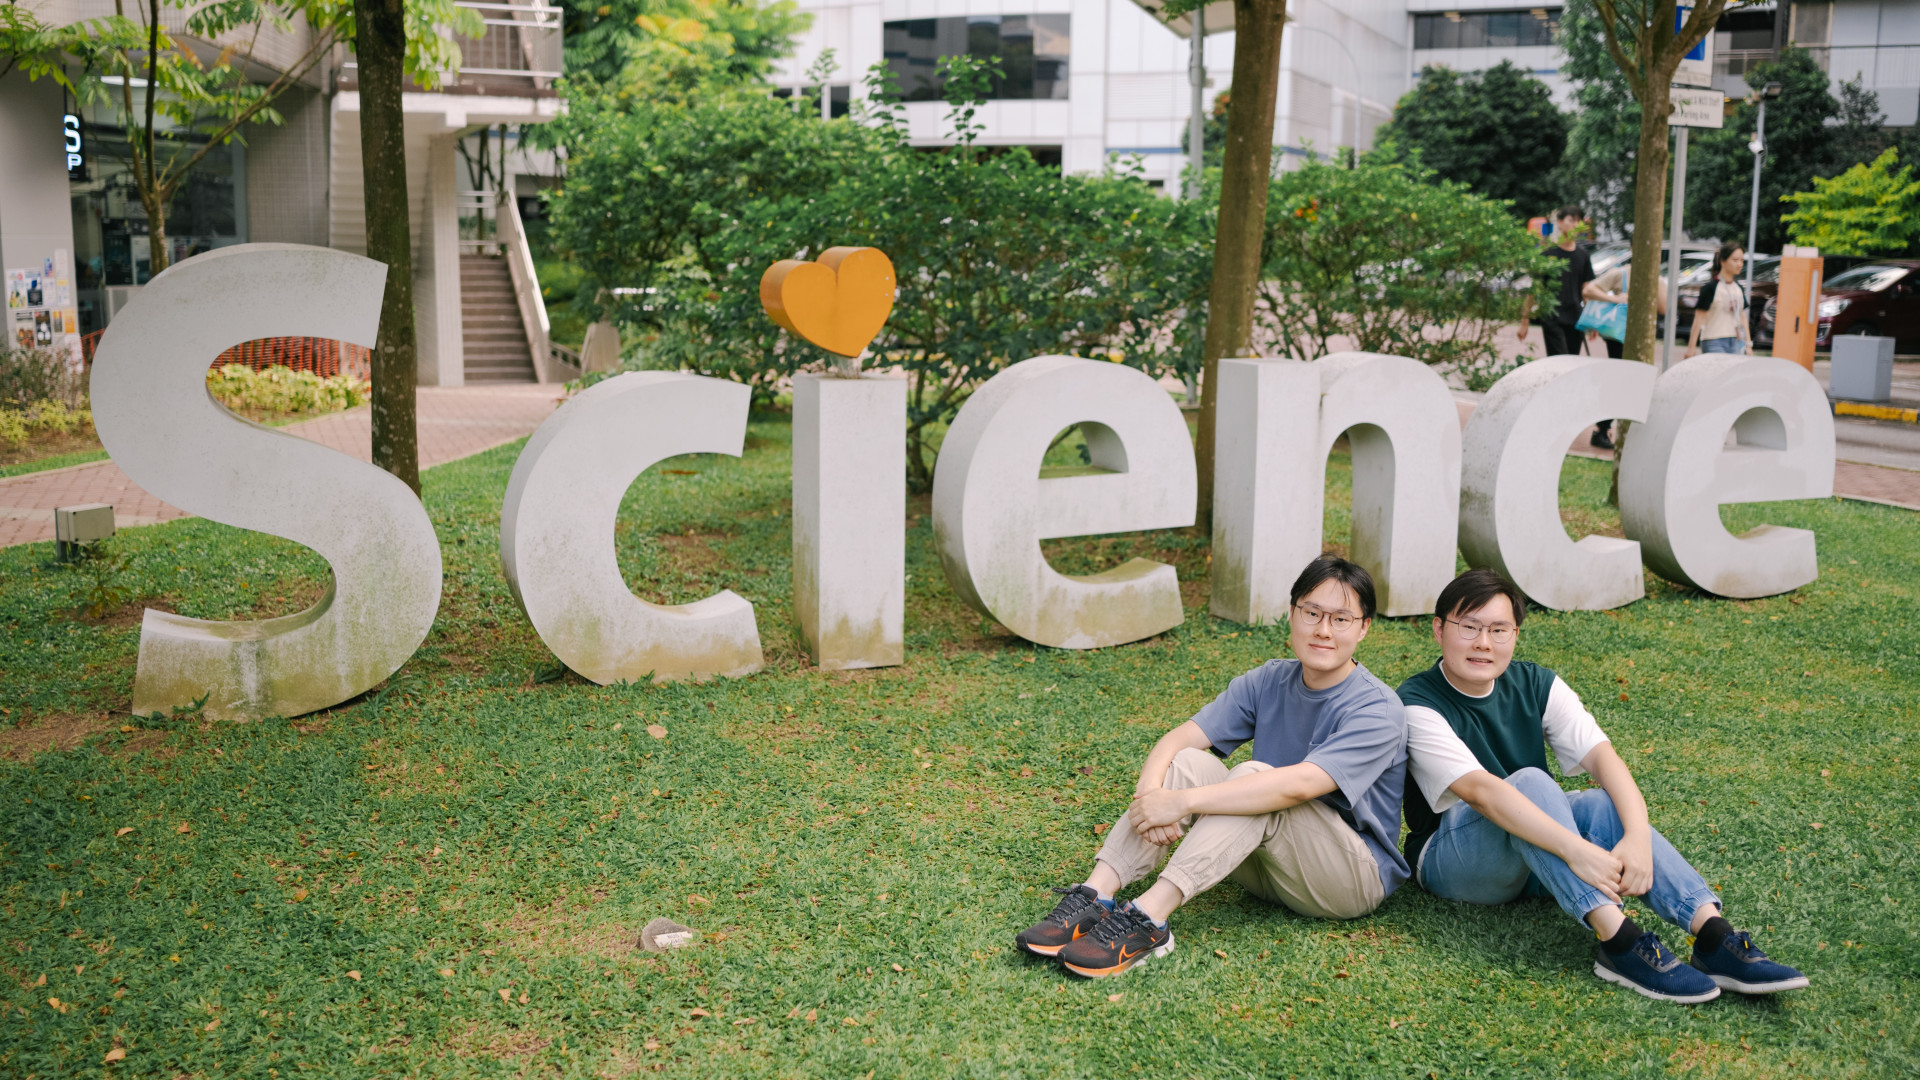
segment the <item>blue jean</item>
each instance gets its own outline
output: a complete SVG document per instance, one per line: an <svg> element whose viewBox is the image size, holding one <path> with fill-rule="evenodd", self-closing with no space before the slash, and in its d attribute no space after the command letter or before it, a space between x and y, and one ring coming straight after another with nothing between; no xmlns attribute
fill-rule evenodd
<svg viewBox="0 0 1920 1080"><path fill-rule="evenodd" d="M1562 909L1585 926L1585 915L1614 901L1576 875L1562 859L1508 833L1462 801L1443 813L1439 828L1421 853L1420 883L1431 892L1448 899L1487 905L1501 904L1523 896L1551 895ZM1601 788L1567 793L1543 770L1527 767L1507 777L1507 781L1556 822L1607 851L1619 843L1624 831L1610 796ZM1645 901L1663 918L1687 930L1700 906L1720 900L1699 874L1657 830L1652 833L1652 882Z"/></svg>
<svg viewBox="0 0 1920 1080"><path fill-rule="evenodd" d="M1744 355L1746 351L1744 339L1733 337L1709 339L1700 342L1701 354L1721 353L1726 354Z"/></svg>

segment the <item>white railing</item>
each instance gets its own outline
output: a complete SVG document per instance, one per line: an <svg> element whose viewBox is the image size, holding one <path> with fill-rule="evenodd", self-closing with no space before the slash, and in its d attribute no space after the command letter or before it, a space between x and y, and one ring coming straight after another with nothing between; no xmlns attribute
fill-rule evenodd
<svg viewBox="0 0 1920 1080"><path fill-rule="evenodd" d="M458 191L455 195L455 206L460 250L462 254L499 255L501 248L497 215L498 191Z"/></svg>
<svg viewBox="0 0 1920 1080"><path fill-rule="evenodd" d="M482 18L483 32L479 38L457 38L462 60L456 70L443 76L443 86L455 86L465 83L522 83L526 88L551 93L554 82L564 75L562 10L542 0L455 0L455 6L473 11ZM350 52L339 73L344 80L358 81L357 61Z"/></svg>
<svg viewBox="0 0 1920 1080"><path fill-rule="evenodd" d="M510 192L498 193L495 219L498 229L498 241L509 268L537 379L541 383L554 382L560 373L554 370L550 321L540 290L530 248L516 201Z"/></svg>

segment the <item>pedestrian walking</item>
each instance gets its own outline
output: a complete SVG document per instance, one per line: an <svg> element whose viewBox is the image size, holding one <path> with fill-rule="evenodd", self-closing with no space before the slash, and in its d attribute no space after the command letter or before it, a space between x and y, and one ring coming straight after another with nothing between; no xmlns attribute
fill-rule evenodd
<svg viewBox="0 0 1920 1080"><path fill-rule="evenodd" d="M1704 353L1747 354L1749 339L1748 298L1740 279L1746 255L1743 245L1729 241L1718 248L1714 257L1711 277L1700 291L1685 357Z"/></svg>
<svg viewBox="0 0 1920 1080"><path fill-rule="evenodd" d="M1585 300L1625 306L1628 302L1630 264L1623 263L1588 283L1583 290ZM1612 450L1614 446L1611 435L1612 419L1599 421L1590 439L1590 445L1598 449ZM1604 343L1608 357L1622 360L1624 348L1622 341L1604 334L1597 334ZM1657 279L1656 306L1658 314L1663 318L1666 313L1667 278L1663 275Z"/></svg>
<svg viewBox="0 0 1920 1080"><path fill-rule="evenodd" d="M1590 253L1579 241L1585 230L1584 212L1579 206L1568 205L1555 212L1552 236L1555 243L1544 251L1548 256L1563 260L1567 263L1560 277L1557 306L1551 311L1542 313L1541 328L1547 356L1574 355L1580 352L1582 334L1576 328L1583 306L1583 293L1586 286L1595 279ZM1530 296L1523 306L1517 333L1522 342L1528 339L1531 302Z"/></svg>

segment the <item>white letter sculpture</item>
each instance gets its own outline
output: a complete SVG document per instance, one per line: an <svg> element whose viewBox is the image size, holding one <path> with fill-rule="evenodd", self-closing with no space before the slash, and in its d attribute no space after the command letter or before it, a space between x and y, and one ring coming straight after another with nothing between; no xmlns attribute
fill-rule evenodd
<svg viewBox="0 0 1920 1080"><path fill-rule="evenodd" d="M831 670L897 665L903 662L906 380L871 376L854 378L800 374L793 381L793 577L795 616L816 666Z"/></svg>
<svg viewBox="0 0 1920 1080"><path fill-rule="evenodd" d="M1083 649L1126 643L1161 633L1184 621L1175 570L1167 564L1136 558L1114 569L1083 577L1062 575L1048 566L1039 544L1043 539L1182 527L1193 523L1197 483L1192 443L1183 419L1167 393L1145 374L1117 363L1050 355L1017 363L980 386L961 409L942 446L935 472L933 513L936 537L949 582L965 601L1025 639L1053 647ZM1042 476L1041 462L1055 434L1080 423L1094 468L1067 470L1076 476Z"/></svg>
<svg viewBox="0 0 1920 1080"><path fill-rule="evenodd" d="M1321 552L1324 468L1310 468L1319 440L1320 366L1294 360L1234 358L1220 361L1216 438L1210 609L1215 616L1251 625L1280 622L1286 615L1292 581Z"/></svg>
<svg viewBox="0 0 1920 1080"><path fill-rule="evenodd" d="M1596 420L1614 418L1644 421L1657 373L1649 364L1564 354L1531 362L1499 380L1473 414L1464 429L1459 545L1469 566L1494 568L1509 577L1535 602L1555 610L1602 610L1627 605L1645 594L1638 543L1590 534L1576 543L1569 538L1559 512L1559 478L1569 442Z"/></svg>
<svg viewBox="0 0 1920 1080"><path fill-rule="evenodd" d="M1835 468L1834 425L1822 387L1803 367L1783 359L1717 355L1698 356L1675 366L1656 380L1648 421L1633 428L1621 462L1620 501L1624 532L1640 542L1646 564L1662 577L1724 597L1751 598L1788 592L1817 578L1815 536L1811 531L1763 525L1737 537L1725 530L1718 509L1721 504L1831 497Z"/></svg>
<svg viewBox="0 0 1920 1080"><path fill-rule="evenodd" d="M1318 453L1310 460L1322 463L1311 486L1316 495L1298 511L1319 522L1324 498L1319 480L1328 453L1343 431L1349 435L1352 455L1352 560L1368 568L1376 581L1378 613L1389 616L1431 613L1440 590L1453 578L1458 528L1461 440L1458 412L1443 379L1426 365L1408 358L1362 353L1338 353L1319 360L1322 394Z"/></svg>
<svg viewBox="0 0 1920 1080"><path fill-rule="evenodd" d="M337 704L373 687L406 662L430 629L441 594L442 572L438 540L422 504L404 483L387 472L316 443L245 421L214 401L206 389L206 369L221 352L241 342L272 336L309 336L371 346L376 338L386 268L374 261L337 251L296 245L256 244L228 247L183 261L153 279L114 321L98 347L91 380L91 407L102 444L131 479L153 495L213 521L284 537L316 551L331 568L332 583L317 605L296 614L252 622L205 621L147 609L144 616L132 704L135 715L163 711L205 697L207 716L239 720L298 715Z"/></svg>
<svg viewBox="0 0 1920 1080"><path fill-rule="evenodd" d="M620 574L614 544L616 516L623 496L639 473L669 456L692 453L742 454L750 397L749 388L739 383L681 373L635 372L604 380L567 401L534 432L511 474L502 512L501 559L510 587L544 642L566 666L595 683L746 675L762 667L762 653L751 603L729 590L684 606L657 605L635 597Z"/></svg>

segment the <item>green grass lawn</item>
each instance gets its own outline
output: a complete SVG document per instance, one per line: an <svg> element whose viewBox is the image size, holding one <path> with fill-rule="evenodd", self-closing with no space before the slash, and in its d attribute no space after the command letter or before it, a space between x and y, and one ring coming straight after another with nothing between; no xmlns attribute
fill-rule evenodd
<svg viewBox="0 0 1920 1080"><path fill-rule="evenodd" d="M635 483L615 538L630 581L649 598L683 602L729 586L757 603L768 670L743 681L597 688L560 669L514 604L497 567L498 510L517 444L427 472L426 503L445 546L446 586L440 621L417 656L377 692L321 715L236 726L127 716L142 605L205 617L261 617L298 610L321 594L323 564L289 543L192 519L122 533L117 568L56 569L45 544L0 551L0 656L10 761L0 762L0 1076L731 1076L735 1077L1912 1076L1920 1056L1920 713L1919 516L1889 508L1813 501L1726 510L1737 528L1768 520L1818 531L1823 577L1792 596L1727 603L1650 579L1648 599L1614 613L1535 613L1520 648L1580 689L1639 776L1658 825L1726 895L1732 917L1815 981L1799 994L1689 1008L1653 1004L1590 975L1594 941L1545 900L1467 909L1404 887L1370 918L1339 924L1299 918L1223 885L1176 914L1177 952L1114 981L1083 982L1014 952L1010 938L1087 870L1101 828L1123 808L1145 749L1240 672L1286 650L1283 631L1226 624L1205 615L1205 541L1177 533L1048 544L1055 565L1076 572L1141 552L1179 565L1190 610L1183 628L1131 646L1079 653L1032 648L961 606L942 578L924 498L910 503L908 664L896 669L831 675L808 668L790 628L788 425L757 418L745 458L675 459ZM1360 657L1391 685L1433 660L1425 619L1378 622ZM1564 473L1566 515L1586 529L1616 529L1601 464L1572 460ZM702 930L699 945L659 956L635 949L638 927L661 914ZM1345 534L1346 466L1330 467L1329 541Z"/></svg>

